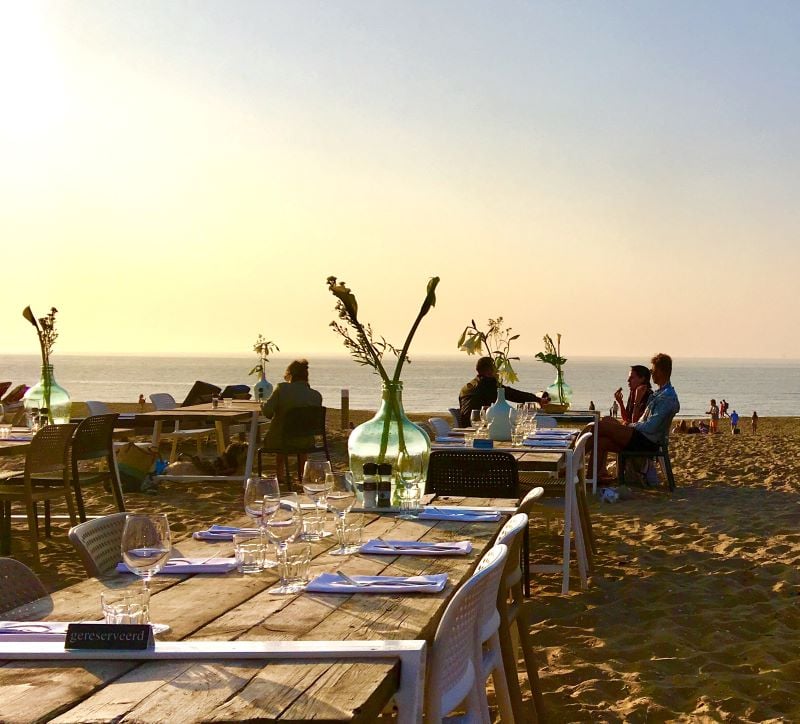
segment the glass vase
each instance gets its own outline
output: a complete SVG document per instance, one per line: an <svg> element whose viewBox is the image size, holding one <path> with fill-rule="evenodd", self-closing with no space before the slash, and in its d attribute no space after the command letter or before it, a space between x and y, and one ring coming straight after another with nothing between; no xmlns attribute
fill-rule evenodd
<svg viewBox="0 0 800 724"><path fill-rule="evenodd" d="M486 413L486 419L488 423L489 438L494 441L511 441L511 432L510 413L512 408L505 398L505 391L503 387L498 387L496 402L490 406Z"/></svg>
<svg viewBox="0 0 800 724"><path fill-rule="evenodd" d="M572 389L564 380L563 370L558 370L556 379L546 390L550 397L552 403L565 405L565 409L569 409L573 393Z"/></svg>
<svg viewBox="0 0 800 724"><path fill-rule="evenodd" d="M253 386L253 398L258 401L266 401L271 395L273 390L273 386L270 382L266 380L264 373L262 371L260 380Z"/></svg>
<svg viewBox="0 0 800 724"><path fill-rule="evenodd" d="M392 506L399 507L402 486L398 484L398 477L417 479L421 495L424 491L424 484L430 452L430 439L424 430L406 417L402 401L402 382L383 384L381 406L373 418L355 428L351 433L348 440L349 462L359 499L368 508L372 500L369 493L364 497L365 488L374 483L380 491L380 485L391 485L390 499ZM365 465L367 467L365 487Z"/></svg>
<svg viewBox="0 0 800 724"><path fill-rule="evenodd" d="M41 377L39 383L28 389L23 398L23 403L26 410L38 410L47 409L48 424L62 424L70 422L71 400L67 391L56 382L53 370L53 365L43 365L41 369Z"/></svg>

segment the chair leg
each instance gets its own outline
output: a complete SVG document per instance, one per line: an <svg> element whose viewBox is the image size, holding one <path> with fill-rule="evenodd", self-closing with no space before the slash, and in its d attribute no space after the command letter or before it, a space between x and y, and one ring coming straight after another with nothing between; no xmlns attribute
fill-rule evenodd
<svg viewBox="0 0 800 724"><path fill-rule="evenodd" d="M110 479L110 483L117 508L119 512L126 512L122 488L116 458L112 453L107 459L107 464L109 469Z"/></svg>
<svg viewBox="0 0 800 724"><path fill-rule="evenodd" d="M178 438L174 436L172 443L169 460L170 464L177 460Z"/></svg>
<svg viewBox="0 0 800 724"><path fill-rule="evenodd" d="M9 555L11 551L11 501L3 501L0 505L0 555Z"/></svg>
<svg viewBox="0 0 800 724"><path fill-rule="evenodd" d="M533 639L530 633L530 625L524 606L519 606L515 621L522 648L528 679L530 684L537 717L540 722L546 721L546 716L542 692L538 674L538 664L536 658Z"/></svg>
<svg viewBox="0 0 800 724"><path fill-rule="evenodd" d="M585 486L581 483L580 488L577 495L579 512L586 546L589 570L593 572L593 559L597 552L596 543L592 527L590 514L585 490Z"/></svg>
<svg viewBox="0 0 800 724"><path fill-rule="evenodd" d="M262 459L263 453L263 448L258 448L256 453L257 463L257 473L259 477L262 477L263 471L263 463Z"/></svg>
<svg viewBox="0 0 800 724"><path fill-rule="evenodd" d="M44 502L45 533L45 538L51 538L51 502L48 498Z"/></svg>
<svg viewBox="0 0 800 724"><path fill-rule="evenodd" d="M38 525L36 507L35 501L30 500L26 500L26 508L31 546L31 553L33 558L37 565L40 563L40 559L38 547Z"/></svg>
<svg viewBox="0 0 800 724"><path fill-rule="evenodd" d="M674 491L676 486L673 472L670 459L668 453L665 453L662 458L662 460L665 470L670 492Z"/></svg>
<svg viewBox="0 0 800 724"><path fill-rule="evenodd" d="M501 646L499 636L497 632L489 640L488 646L499 654L495 667L492 671L486 673L491 673L496 699L501 720L505 724L512 724L516 721L512 703L508 678L501 652Z"/></svg>
<svg viewBox="0 0 800 724"><path fill-rule="evenodd" d="M86 521L85 509L80 482L80 478L77 465L77 461L73 461L71 480L72 482L72 487L76 503L78 516L81 522Z"/></svg>
<svg viewBox="0 0 800 724"><path fill-rule="evenodd" d="M526 706L522 698L522 694L517 671L517 661L516 650L510 626L501 625L499 632L501 652L513 714L516 722L536 722L537 718L531 716L530 707Z"/></svg>
<svg viewBox="0 0 800 724"><path fill-rule="evenodd" d="M78 519L72 497L72 493L66 473L65 473L63 489L65 500L67 507L71 525L77 525Z"/></svg>

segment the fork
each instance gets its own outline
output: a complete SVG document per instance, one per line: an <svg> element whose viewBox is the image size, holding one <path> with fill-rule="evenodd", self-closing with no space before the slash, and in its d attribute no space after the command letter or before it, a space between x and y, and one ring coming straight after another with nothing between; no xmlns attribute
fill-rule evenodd
<svg viewBox="0 0 800 724"><path fill-rule="evenodd" d="M352 578L339 569L335 572L340 578L350 585L357 587L384 586L405 586L418 587L421 585L426 585L426 582L421 581L419 582L403 580L373 581L358 581Z"/></svg>

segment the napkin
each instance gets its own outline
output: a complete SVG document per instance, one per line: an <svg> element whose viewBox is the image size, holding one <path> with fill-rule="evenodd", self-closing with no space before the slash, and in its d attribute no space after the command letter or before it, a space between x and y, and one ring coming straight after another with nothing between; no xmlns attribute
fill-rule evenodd
<svg viewBox="0 0 800 724"><path fill-rule="evenodd" d="M359 552L366 554L403 555L439 556L460 555L468 555L472 549L470 541L446 542L409 541L391 540L386 541L373 539L362 545Z"/></svg>
<svg viewBox="0 0 800 724"><path fill-rule="evenodd" d="M251 530L249 529L243 529L236 527L217 525L212 525L206 530L193 532L193 538L200 540L211 541L232 541L234 535L244 530Z"/></svg>
<svg viewBox="0 0 800 724"><path fill-rule="evenodd" d="M528 438L523 441L523 446L538 447L561 447L568 448L571 444L571 438L561 438L553 437L548 439L540 438Z"/></svg>
<svg viewBox="0 0 800 724"><path fill-rule="evenodd" d="M163 574L213 573L226 573L236 568L236 560L233 558L173 558L168 561L163 569L158 573ZM132 572L123 561L117 564L117 571L123 573Z"/></svg>
<svg viewBox="0 0 800 724"><path fill-rule="evenodd" d="M14 441L21 442L23 441L28 442L32 441L32 435L12 435L4 439L10 441Z"/></svg>
<svg viewBox="0 0 800 724"><path fill-rule="evenodd" d="M546 429L538 429L531 435L528 437L570 437L574 435L576 431L566 430L559 430L554 428L550 429L544 428Z"/></svg>
<svg viewBox="0 0 800 724"><path fill-rule="evenodd" d="M335 574L331 573L323 573L311 581L306 587L306 592L333 593L381 593L390 594L427 593L437 593L443 590L448 580L448 574L437 574L406 577L400 576L373 576L357 575L351 576L354 580L370 584L366 586L354 586Z"/></svg>
<svg viewBox="0 0 800 724"><path fill-rule="evenodd" d="M422 520L433 520L467 522L495 522L501 519L501 512L493 510L474 510L466 508L450 509L431 507L423 509L417 517Z"/></svg>
<svg viewBox="0 0 800 724"><path fill-rule="evenodd" d="M435 438L435 443L457 443L464 444L465 440L463 436L439 436Z"/></svg>

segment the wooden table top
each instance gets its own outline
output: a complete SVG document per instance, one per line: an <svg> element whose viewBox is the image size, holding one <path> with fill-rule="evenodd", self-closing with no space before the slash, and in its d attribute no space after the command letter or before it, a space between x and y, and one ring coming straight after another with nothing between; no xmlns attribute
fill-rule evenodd
<svg viewBox="0 0 800 724"><path fill-rule="evenodd" d="M178 661L131 662L127 661L42 662L0 661L0 721L52 719L59 722L134 720L138 722L229 720L359 722L374 722L397 688L400 662L380 661L255 662L251 661L204 662ZM333 537L312 543L312 575L341 569L350 574L394 574L449 573L450 581L442 594L392 595L372 594L340 595L303 593L293 596L273 596L266 591L278 579L272 569L261 574L185 575L156 576L152 583L151 620L172 626L161 640L325 640L432 639L437 624L454 589L471 574L482 554L489 548L503 522L487 524L401 520L396 517L365 514L364 540L375 538L440 541L471 539L474 551L468 556L440 557L402 556L329 556ZM47 598L3 615L8 620L97 620L100 615L99 593L107 587L136 587L142 584L131 575L116 575L103 580L91 579L60 591ZM189 538L176 544L180 556L232 555L232 543L206 543ZM441 498L436 503L509 506L517 502L505 499Z"/></svg>

